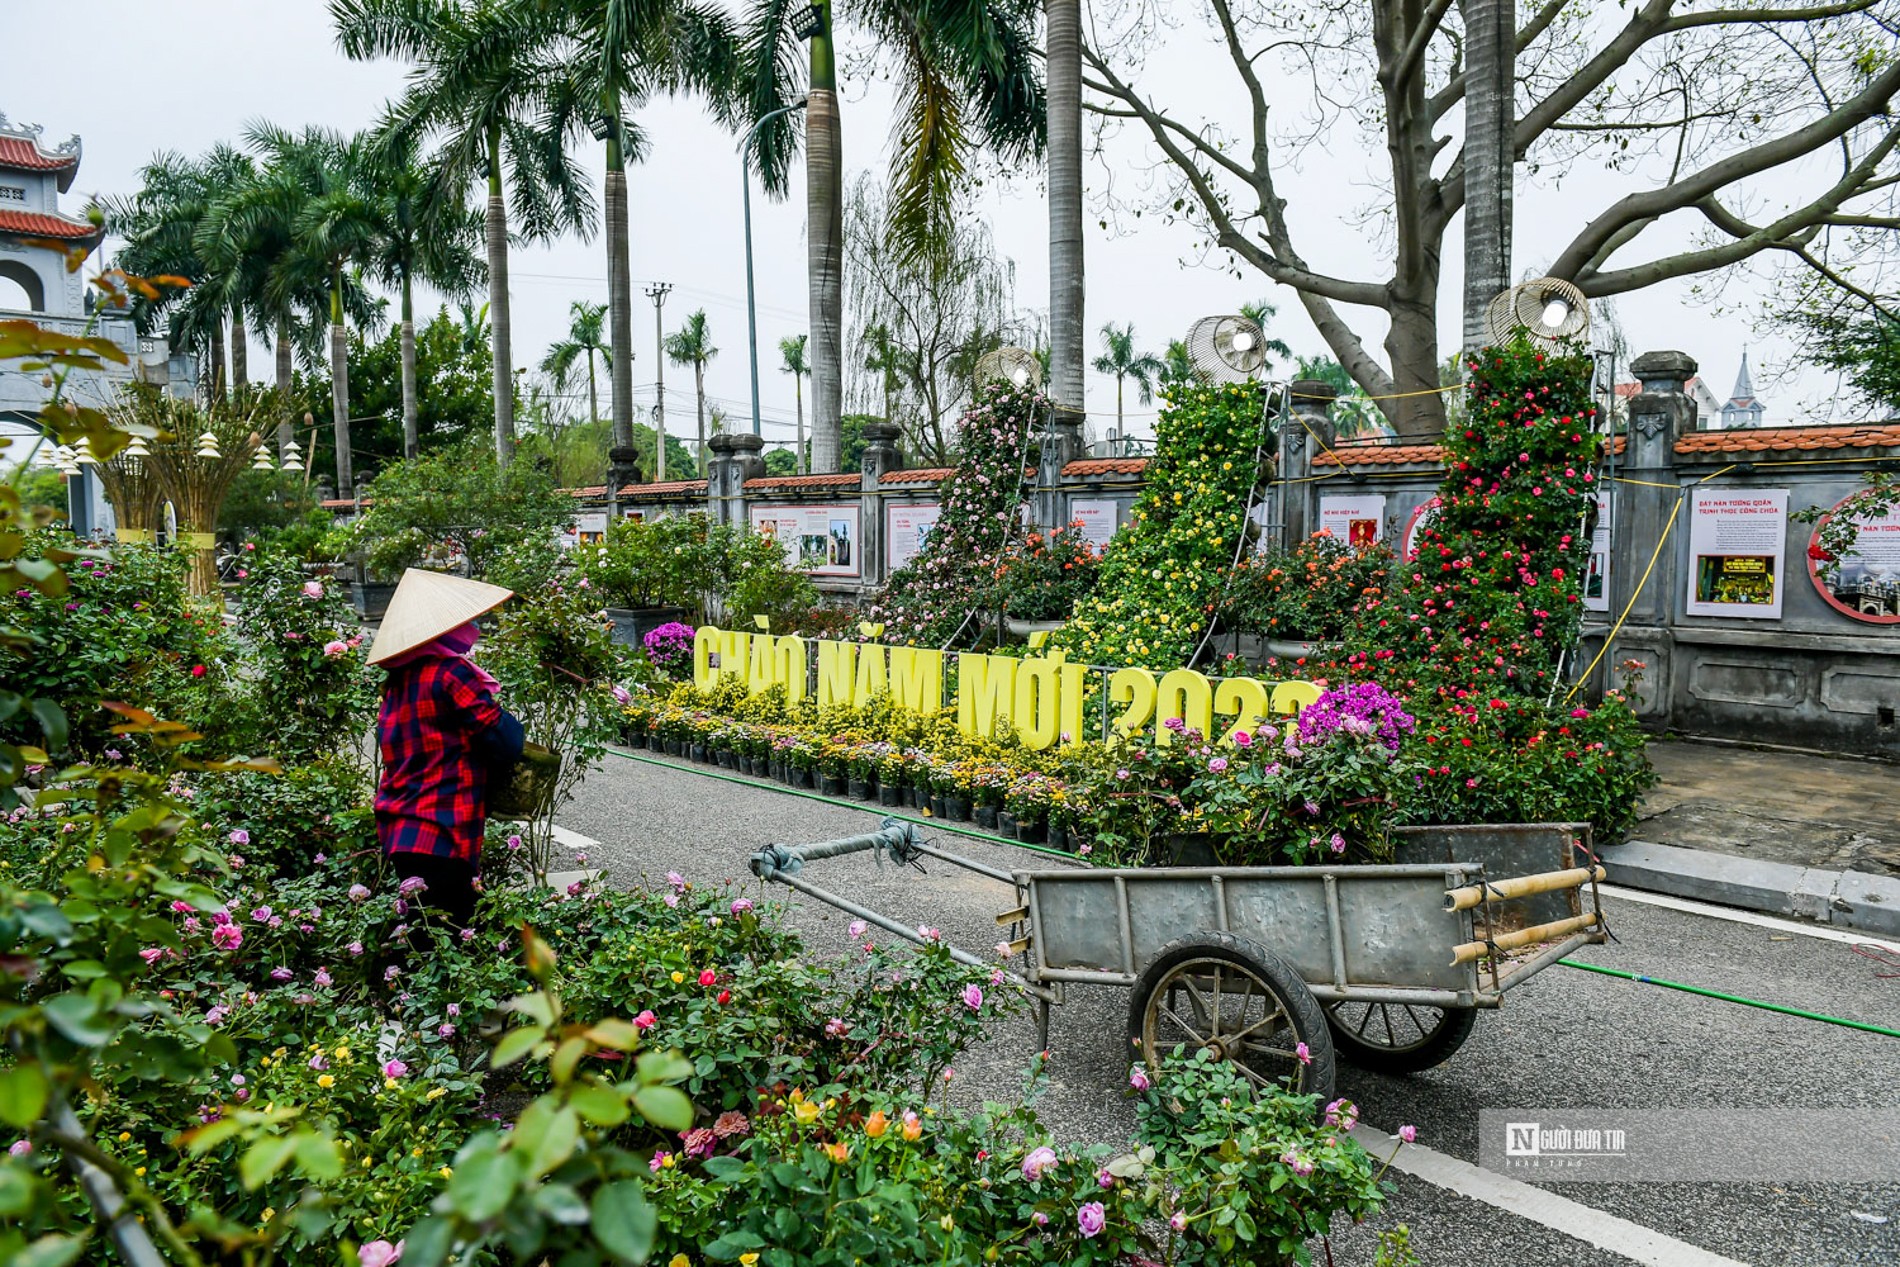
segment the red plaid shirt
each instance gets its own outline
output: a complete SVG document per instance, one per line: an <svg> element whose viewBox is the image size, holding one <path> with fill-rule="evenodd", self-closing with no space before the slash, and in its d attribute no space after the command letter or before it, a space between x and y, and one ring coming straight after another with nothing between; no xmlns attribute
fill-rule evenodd
<svg viewBox="0 0 1900 1267"><path fill-rule="evenodd" d="M483 744L488 732L508 719L472 665L461 657L428 657L407 663L389 673L378 721L383 772L374 805L379 841L384 852L418 852L478 863L484 827L489 755Z"/></svg>

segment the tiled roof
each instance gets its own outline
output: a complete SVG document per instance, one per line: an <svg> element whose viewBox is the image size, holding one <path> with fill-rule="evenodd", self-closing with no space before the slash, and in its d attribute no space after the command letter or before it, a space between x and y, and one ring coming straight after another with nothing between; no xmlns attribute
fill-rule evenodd
<svg viewBox="0 0 1900 1267"><path fill-rule="evenodd" d="M704 495L707 490L707 480L672 481L661 483L637 484L627 485L620 490L620 497L661 497L687 494Z"/></svg>
<svg viewBox="0 0 1900 1267"><path fill-rule="evenodd" d="M79 166L78 153L59 153L49 154L41 150L33 140L11 136L0 136L0 168L22 171L58 171Z"/></svg>
<svg viewBox="0 0 1900 1267"><path fill-rule="evenodd" d="M1888 424L1868 423L1801 427L1778 427L1695 432L1679 438L1674 447L1678 454L1718 453L1727 454L1900 447L1900 423Z"/></svg>
<svg viewBox="0 0 1900 1267"><path fill-rule="evenodd" d="M0 232L29 237L81 240L103 236L103 229L82 221L73 220L63 216L24 211L0 210Z"/></svg>
<svg viewBox="0 0 1900 1267"><path fill-rule="evenodd" d="M887 471L880 476L880 483L889 484L940 484L954 475L955 467L926 467Z"/></svg>
<svg viewBox="0 0 1900 1267"><path fill-rule="evenodd" d="M1381 441L1348 441L1337 444L1315 456L1311 465L1316 467L1335 466L1434 464L1443 462L1443 447L1437 444L1394 444ZM1627 437L1618 434L1612 441L1614 452L1621 453L1626 448Z"/></svg>
<svg viewBox="0 0 1900 1267"><path fill-rule="evenodd" d="M606 496L607 488L604 484L600 486L590 486L564 489L560 490L575 498L601 498Z"/></svg>
<svg viewBox="0 0 1900 1267"><path fill-rule="evenodd" d="M853 473L765 476L745 481L743 487L747 489L788 489L860 487L862 480L861 475Z"/></svg>
<svg viewBox="0 0 1900 1267"><path fill-rule="evenodd" d="M321 507L328 510L353 509L358 505L354 500L347 498L337 498L335 499L327 499L320 502ZM368 505L367 500L363 505Z"/></svg>
<svg viewBox="0 0 1900 1267"><path fill-rule="evenodd" d="M1141 474L1145 469L1148 459L1141 457L1081 459L1070 462L1063 467L1061 474L1065 477L1081 477L1117 474Z"/></svg>

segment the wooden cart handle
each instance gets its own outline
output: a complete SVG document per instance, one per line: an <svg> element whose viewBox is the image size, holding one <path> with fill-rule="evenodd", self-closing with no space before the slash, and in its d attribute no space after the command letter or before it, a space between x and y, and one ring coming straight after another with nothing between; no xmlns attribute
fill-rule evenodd
<svg viewBox="0 0 1900 1267"><path fill-rule="evenodd" d="M1453 965L1474 961L1494 950L1507 951L1546 941L1554 941L1597 925L1600 919L1594 911L1583 915L1528 928L1515 932L1498 936L1490 942L1477 941L1460 944L1454 950Z"/></svg>
<svg viewBox="0 0 1900 1267"><path fill-rule="evenodd" d="M1517 877L1495 882L1465 886L1447 891L1445 910L1453 912L1475 908L1488 900L1505 900L1579 887L1594 880L1601 881L1606 877L1606 870L1600 866L1593 868L1579 868Z"/></svg>

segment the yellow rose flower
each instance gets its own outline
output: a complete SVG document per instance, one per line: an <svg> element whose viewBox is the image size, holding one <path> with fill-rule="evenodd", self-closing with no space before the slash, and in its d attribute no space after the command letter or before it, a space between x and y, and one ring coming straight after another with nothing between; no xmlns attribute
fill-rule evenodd
<svg viewBox="0 0 1900 1267"><path fill-rule="evenodd" d="M675 971L670 974L673 984L682 984L685 979L684 973L680 971Z"/></svg>
<svg viewBox="0 0 1900 1267"><path fill-rule="evenodd" d="M755 1252L749 1252L740 1255L739 1260L741 1267L752 1267L759 1262L760 1255Z"/></svg>
<svg viewBox="0 0 1900 1267"><path fill-rule="evenodd" d="M332 1075L326 1073L319 1076L317 1080L319 1086L327 1090L335 1085L335 1080Z"/></svg>
<svg viewBox="0 0 1900 1267"><path fill-rule="evenodd" d="M793 1105L793 1115L799 1124L808 1126L815 1122L821 1112L819 1105L808 1101L800 1100Z"/></svg>
<svg viewBox="0 0 1900 1267"><path fill-rule="evenodd" d="M667 1267L690 1267L690 1262L686 1255L682 1253L674 1256L667 1265Z"/></svg>
<svg viewBox="0 0 1900 1267"><path fill-rule="evenodd" d="M450 1166L444 1165L439 1169L438 1173L442 1179L447 1180L452 1177L453 1172Z"/></svg>

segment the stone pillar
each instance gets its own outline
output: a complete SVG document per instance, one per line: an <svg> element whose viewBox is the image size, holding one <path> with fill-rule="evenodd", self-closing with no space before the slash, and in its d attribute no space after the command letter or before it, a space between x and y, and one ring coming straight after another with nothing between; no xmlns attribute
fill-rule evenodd
<svg viewBox="0 0 1900 1267"><path fill-rule="evenodd" d="M1053 531L1068 522L1067 492L1062 486L1062 472L1069 462L1088 456L1083 431L1085 415L1078 410L1052 405L1049 427L1039 446L1035 492L1032 501L1032 512L1037 526L1044 531Z"/></svg>
<svg viewBox="0 0 1900 1267"><path fill-rule="evenodd" d="M744 489L745 481L765 475L762 438L748 433L719 433L710 438L708 445L712 455L708 463L707 509L714 522L745 525L748 521Z"/></svg>
<svg viewBox="0 0 1900 1267"><path fill-rule="evenodd" d="M1684 603L1682 566L1688 533L1687 507L1676 513L1681 496L1677 486L1675 443L1696 428L1697 411L1686 385L1698 369L1695 359L1679 351L1656 351L1637 356L1630 367L1643 388L1630 402L1626 447L1614 462L1615 475L1625 477L1609 484L1611 532L1608 611L1599 616L1605 631L1628 609L1628 618L1603 660L1591 685L1596 691L1618 684L1617 664L1632 659L1645 663L1642 716L1666 724L1673 687L1674 652L1673 617ZM1657 544L1672 518L1676 511L1670 542L1657 553ZM1592 638L1585 645L1591 656L1601 642ZM1640 593L1635 588L1649 570Z"/></svg>
<svg viewBox="0 0 1900 1267"><path fill-rule="evenodd" d="M610 524L619 518L619 489L640 480L640 471L637 464L637 451L631 448L615 447L608 450L609 466L607 476L606 500Z"/></svg>
<svg viewBox="0 0 1900 1267"><path fill-rule="evenodd" d="M1321 450L1321 442L1330 446L1336 438L1330 408L1338 393L1332 385L1320 380L1296 380L1289 387L1289 415L1285 423L1279 449L1281 467L1272 484L1273 495L1268 502L1268 532L1280 532L1276 543L1289 548L1311 535L1318 527L1317 500L1319 484L1310 481L1313 457Z"/></svg>
<svg viewBox="0 0 1900 1267"><path fill-rule="evenodd" d="M901 434L901 426L881 421L864 424L863 433L866 442L861 461L861 533L860 548L861 582L867 591L881 587L886 578L885 569L886 552L882 478L886 472L904 469L904 457L897 444Z"/></svg>

